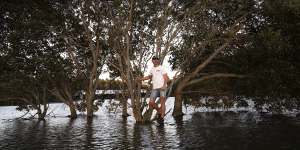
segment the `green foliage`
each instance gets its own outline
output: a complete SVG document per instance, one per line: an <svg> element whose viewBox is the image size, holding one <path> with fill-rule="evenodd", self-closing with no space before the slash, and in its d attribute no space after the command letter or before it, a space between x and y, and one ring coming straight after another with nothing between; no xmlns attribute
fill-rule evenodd
<svg viewBox="0 0 300 150"><path fill-rule="evenodd" d="M300 18L298 14L300 6L298 2L292 0L286 1L270 1L266 0L263 6L263 13L265 20L264 24L258 32L249 34L249 39L247 46L240 49L233 57L233 63L238 65L239 72L249 75L249 78L237 81L235 85L235 92L249 95L289 97L298 97L300 89L300 81L299 83L300 75L299 42L300 28L299 24Z"/></svg>
<svg viewBox="0 0 300 150"><path fill-rule="evenodd" d="M211 62L196 78L200 78L208 74L219 73L229 73L242 74L248 77L240 79L221 79L212 80L190 86L186 90L194 89L224 92L228 91L232 93L240 95L259 96L271 96L288 97L299 96L300 78L300 58L299 42L300 40L300 17L299 13L300 5L300 1L294 0L280 0L276 1L268 0L262 1L229 1L227 4L219 1L212 1L203 3L204 9L196 15L191 15L189 20L185 27L185 31L182 35L182 45L176 45L172 47L170 63L172 64L173 69L180 69L184 73L188 73L201 63L217 48L221 45L228 36L227 34L223 34L228 26L242 14L248 12L249 14L243 22L244 25L239 34L226 50Z"/></svg>
<svg viewBox="0 0 300 150"><path fill-rule="evenodd" d="M200 5L199 11L188 16L188 19L185 20L184 27L184 31L182 34L182 43L179 45L175 45L172 47L170 63L171 63L173 69L179 69L183 71L181 72L187 73L194 69L200 64L216 49L225 42L228 38L232 36L232 33L228 32L228 31L238 18L256 9L254 1L243 0L243 1L230 0L225 3L221 1L197 1Z"/></svg>
<svg viewBox="0 0 300 150"><path fill-rule="evenodd" d="M13 97L24 98L24 97L30 100L33 100L30 93L42 93L41 89L45 87L50 90L55 86L53 83L58 82L67 81L67 83L72 82L73 72L72 62L70 60L63 56L66 46L62 43L61 32L65 25L64 16L60 13L61 8L64 7L64 3L57 3L54 1L33 1L4 1L1 5L1 15L0 17L3 22L0 26L0 30L3 31L0 37L1 41L0 59L1 67L0 84L1 92L1 98L5 99ZM50 95L49 98L54 99Z"/></svg>
<svg viewBox="0 0 300 150"><path fill-rule="evenodd" d="M122 56L127 48L129 49L129 59L132 64L132 78L144 74L142 69L146 64L147 60L155 53L156 33L162 29L167 37L171 27L180 27L180 36L171 46L171 62L173 69L180 69L183 73L188 73L201 63L216 49L226 41L233 34L227 32L233 23L244 14L249 14L242 22L243 26L237 37L226 50L215 58L197 77L215 73L234 73L247 75L249 77L237 80L227 79L207 81L197 85L190 86L189 89L211 89L215 91L230 91L237 94L257 95L262 96L268 95L277 96L299 96L300 86L300 52L299 48L300 34L300 0L265 0L261 1L253 0L230 0L225 2L217 0L208 1L204 0L193 1L175 0L168 9L166 1L137 1L134 5L130 33L125 32L128 24L129 8L129 2L120 0L112 1L88 1L76 0L70 1L48 0L39 0L15 1L3 0L0 5L0 91L1 97L10 96L19 96L31 89L37 89L44 87L51 89L62 87L67 84L73 92L87 86L93 65L91 48L95 48L97 44L96 38L88 39L97 35L101 51L100 56L97 60L97 70L98 76L102 71L102 67L106 62L112 77L120 77L121 73L110 64L115 64L120 67L128 65L123 59L116 56ZM110 82L98 81L98 88L109 89L117 89L125 83L114 81ZM77 63L68 55L70 48L76 57ZM92 22L93 28L91 29L84 26ZM168 16L165 20L159 17L164 13ZM167 46L162 42L161 47ZM110 57L108 62L106 56ZM122 59L120 63L118 59Z"/></svg>

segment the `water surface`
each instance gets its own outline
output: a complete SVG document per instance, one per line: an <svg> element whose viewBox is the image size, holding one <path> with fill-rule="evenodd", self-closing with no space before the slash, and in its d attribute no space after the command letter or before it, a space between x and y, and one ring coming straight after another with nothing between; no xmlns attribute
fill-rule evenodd
<svg viewBox="0 0 300 150"><path fill-rule="evenodd" d="M300 118L281 115L262 115L255 112L199 112L185 115L182 119L175 120L168 114L163 124L159 124L155 122L151 124L141 125L135 124L133 118L129 116L126 121L121 118L119 113L109 113L104 110L97 112L95 117L91 120L87 121L84 114L80 114L78 118L73 121L63 115L68 111L65 108L56 106L57 109L52 113L57 117L49 117L44 121L31 120L9 119L22 114L15 113L14 107L0 107L0 149L10 150L11 149L202 149L217 150L222 149L235 150L248 150L261 149L265 150L270 149L274 150L279 149L296 150L300 150Z"/></svg>

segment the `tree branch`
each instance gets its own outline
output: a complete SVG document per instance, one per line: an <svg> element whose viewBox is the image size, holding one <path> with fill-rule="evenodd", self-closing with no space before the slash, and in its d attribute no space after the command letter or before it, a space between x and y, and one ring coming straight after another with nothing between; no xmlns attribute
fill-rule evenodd
<svg viewBox="0 0 300 150"><path fill-rule="evenodd" d="M244 78L248 76L236 74L219 73L217 73L215 74L209 75L202 77L198 79L195 79L187 83L184 87L191 86L189 85L195 84L201 82L205 80L208 80L214 78Z"/></svg>

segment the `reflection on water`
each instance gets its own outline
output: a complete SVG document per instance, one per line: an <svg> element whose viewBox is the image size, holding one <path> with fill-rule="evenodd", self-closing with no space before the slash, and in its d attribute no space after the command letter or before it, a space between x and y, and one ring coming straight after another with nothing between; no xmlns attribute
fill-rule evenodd
<svg viewBox="0 0 300 150"><path fill-rule="evenodd" d="M163 125L157 123L142 125L136 125L131 117L124 121L118 114L97 114L95 118L87 121L85 115L79 115L78 119L72 120L65 117L48 118L45 122L40 122L33 120L15 120L9 121L0 119L0 149L208 149L212 150L217 149L226 149L230 150L237 149L300 149L300 118L275 115L266 115L264 116L249 112L203 112L187 115L180 119L175 120L168 115Z"/></svg>

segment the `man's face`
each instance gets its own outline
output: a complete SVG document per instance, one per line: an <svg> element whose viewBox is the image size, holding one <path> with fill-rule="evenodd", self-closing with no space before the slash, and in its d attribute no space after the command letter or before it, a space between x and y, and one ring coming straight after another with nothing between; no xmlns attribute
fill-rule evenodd
<svg viewBox="0 0 300 150"><path fill-rule="evenodd" d="M157 59L153 59L152 62L154 66L158 66L160 63L161 62Z"/></svg>

